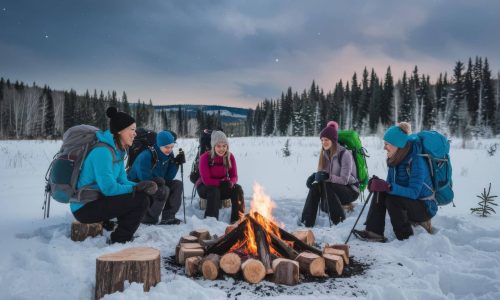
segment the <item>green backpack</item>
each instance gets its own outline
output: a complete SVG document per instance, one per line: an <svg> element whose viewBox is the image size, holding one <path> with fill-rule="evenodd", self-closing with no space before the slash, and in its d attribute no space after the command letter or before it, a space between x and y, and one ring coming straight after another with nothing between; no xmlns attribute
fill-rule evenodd
<svg viewBox="0 0 500 300"><path fill-rule="evenodd" d="M367 186L369 177L368 172L366 161L366 157L368 157L366 149L362 145L361 141L357 132L353 130L338 130L338 140L339 144L343 146L347 149L351 151L356 165L357 173L359 184L360 191L364 191Z"/></svg>

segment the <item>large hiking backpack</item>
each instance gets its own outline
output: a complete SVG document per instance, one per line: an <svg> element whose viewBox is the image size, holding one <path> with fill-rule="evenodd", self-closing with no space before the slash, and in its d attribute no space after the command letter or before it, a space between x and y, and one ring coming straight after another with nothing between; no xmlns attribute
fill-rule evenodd
<svg viewBox="0 0 500 300"><path fill-rule="evenodd" d="M194 185L200 177L199 168L199 160L200 156L206 152L211 150L211 136L212 130L206 129L201 133L199 140L199 144L197 154L191 168L191 171L189 176L190 180Z"/></svg>
<svg viewBox="0 0 500 300"><path fill-rule="evenodd" d="M366 149L362 145L361 141L357 132L353 130L338 130L338 140L339 144L350 150L353 156L356 167L359 184L360 191L364 191L367 186L369 177L368 172L366 161L366 157L368 157Z"/></svg>
<svg viewBox="0 0 500 300"><path fill-rule="evenodd" d="M44 216L49 217L50 201L50 197L61 203L77 202L80 200L76 196L77 191L76 187L84 160L90 151L96 147L107 147L111 151L114 161L116 156L114 149L106 143L99 142L96 136L96 132L100 130L94 126L86 125L79 125L69 128L63 135L63 142L61 148L55 155L45 175L46 185L46 196L44 204Z"/></svg>
<svg viewBox="0 0 500 300"><path fill-rule="evenodd" d="M156 141L157 132L143 128L138 128L136 131L136 136L134 139L133 143L130 147L128 151L128 158L126 166L126 170L129 171L138 155L143 151L147 149L151 151L152 157L152 163L153 169L158 161L158 154L155 149L154 145Z"/></svg>
<svg viewBox="0 0 500 300"><path fill-rule="evenodd" d="M421 156L425 157L428 163L433 187L433 191L437 204L441 206L453 202L454 194L452 187L452 168L449 154L450 148L450 142L445 136L438 132L434 131L421 131L415 135L420 139L422 146L422 152Z"/></svg>

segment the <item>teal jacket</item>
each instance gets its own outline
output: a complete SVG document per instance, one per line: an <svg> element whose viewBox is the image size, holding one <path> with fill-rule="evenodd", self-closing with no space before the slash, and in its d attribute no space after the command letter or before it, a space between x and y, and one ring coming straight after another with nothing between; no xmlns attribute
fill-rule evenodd
<svg viewBox="0 0 500 300"><path fill-rule="evenodd" d="M173 150L169 155L165 155L159 148L155 143L154 147L156 152L158 156L158 161L154 167L152 163L152 155L151 151L147 149L143 151L138 155L133 164L129 172L128 177L131 180L137 181L150 180L156 177L163 178L168 184L174 179L178 171L178 167L174 161L174 157Z"/></svg>
<svg viewBox="0 0 500 300"><path fill-rule="evenodd" d="M97 147L90 151L84 161L77 185L77 189L88 185L99 190L104 196L113 196L131 193L136 183L129 181L126 174L124 162L125 152L118 149L114 142L113 136L109 130L96 132L96 136L98 140L111 146L115 151L115 159L113 162L113 155L109 148L105 147ZM77 203L70 203L71 212L75 212L86 204Z"/></svg>

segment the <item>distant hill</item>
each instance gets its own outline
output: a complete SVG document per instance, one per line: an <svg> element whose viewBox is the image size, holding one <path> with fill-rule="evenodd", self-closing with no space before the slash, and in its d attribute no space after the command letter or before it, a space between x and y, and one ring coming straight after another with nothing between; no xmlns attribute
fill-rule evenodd
<svg viewBox="0 0 500 300"><path fill-rule="evenodd" d="M205 105L183 104L178 105L154 105L155 110L159 111L163 110L172 111L178 110L180 106L184 112L192 116L195 116L197 111L200 110L205 113L212 114L220 114L223 122L232 122L245 120L247 116L249 109L232 107L215 105Z"/></svg>

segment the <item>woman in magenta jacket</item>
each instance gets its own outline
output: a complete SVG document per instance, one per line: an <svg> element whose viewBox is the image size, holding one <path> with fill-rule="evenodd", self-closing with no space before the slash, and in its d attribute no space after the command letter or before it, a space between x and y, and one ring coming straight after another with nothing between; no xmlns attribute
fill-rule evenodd
<svg viewBox="0 0 500 300"><path fill-rule="evenodd" d="M198 194L203 198L207 199L207 205L205 213L205 217L215 217L217 220L219 216L219 210L221 206L221 199L225 199L230 198L232 203L231 220L231 224L239 219L239 212L244 213L245 206L244 202L243 193L241 186L237 184L238 178L236 161L234 157L230 152L227 137L223 132L214 130L211 135L211 143L212 149L200 156L199 166L200 176L196 184Z"/></svg>

